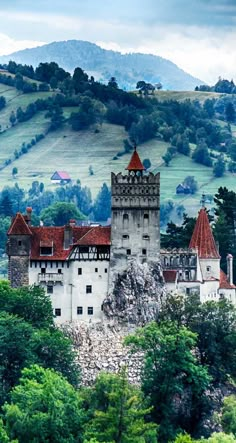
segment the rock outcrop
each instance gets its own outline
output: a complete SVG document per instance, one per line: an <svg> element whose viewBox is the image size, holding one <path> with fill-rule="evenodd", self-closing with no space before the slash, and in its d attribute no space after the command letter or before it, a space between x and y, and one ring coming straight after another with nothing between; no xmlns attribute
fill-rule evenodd
<svg viewBox="0 0 236 443"><path fill-rule="evenodd" d="M166 295L161 265L157 263L148 264L148 263L141 264L134 261L130 263L126 271L118 276L112 293L104 300L103 309L104 315L103 322L97 323L78 323L66 324L62 327L73 340L76 350L78 350L78 360L82 373L82 384L87 385L92 384L101 370L112 372L118 372L121 366L127 366L128 376L130 383L139 384L143 358L142 353L132 355L130 349L123 344L125 337L129 334L133 333L138 326L142 326L146 323L156 319L162 302Z"/></svg>

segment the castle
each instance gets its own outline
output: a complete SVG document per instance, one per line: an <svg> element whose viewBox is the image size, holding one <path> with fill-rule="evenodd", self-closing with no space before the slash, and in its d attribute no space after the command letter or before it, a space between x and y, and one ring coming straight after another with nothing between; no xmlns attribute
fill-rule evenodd
<svg viewBox="0 0 236 443"><path fill-rule="evenodd" d="M205 208L200 210L194 231L188 249L172 250L160 250L160 175L146 171L135 148L125 174L111 174L112 207L112 217L111 226L77 226L73 219L65 227L31 227L31 208L27 208L27 214L16 213L8 232L7 252L9 259L9 280L13 287L36 284L42 286L51 297L53 307L57 323L80 321L87 322L97 322L103 319L103 302L112 291L119 274L124 272L132 261L150 264L161 262L167 292L178 291L186 294L197 293L202 301L217 300L223 296L236 305L236 288L233 283L233 257L229 254L227 258L227 277L220 267L220 258Z"/></svg>

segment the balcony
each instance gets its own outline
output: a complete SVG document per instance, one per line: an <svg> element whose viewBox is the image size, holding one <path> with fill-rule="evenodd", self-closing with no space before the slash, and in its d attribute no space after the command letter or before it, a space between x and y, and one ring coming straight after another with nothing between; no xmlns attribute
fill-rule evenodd
<svg viewBox="0 0 236 443"><path fill-rule="evenodd" d="M63 274L57 273L39 273L38 276L38 283L51 283L56 284L54 283L59 283L63 284Z"/></svg>

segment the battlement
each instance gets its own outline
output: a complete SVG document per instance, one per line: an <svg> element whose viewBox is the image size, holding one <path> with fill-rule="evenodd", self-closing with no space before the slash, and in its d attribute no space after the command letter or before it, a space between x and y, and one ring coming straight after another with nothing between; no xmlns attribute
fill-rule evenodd
<svg viewBox="0 0 236 443"><path fill-rule="evenodd" d="M160 173L154 174L151 172L147 174L141 175L134 175L130 174L124 175L121 173L116 174L112 172L111 175L111 182L112 186L118 184L138 185L153 184L159 184L160 180Z"/></svg>

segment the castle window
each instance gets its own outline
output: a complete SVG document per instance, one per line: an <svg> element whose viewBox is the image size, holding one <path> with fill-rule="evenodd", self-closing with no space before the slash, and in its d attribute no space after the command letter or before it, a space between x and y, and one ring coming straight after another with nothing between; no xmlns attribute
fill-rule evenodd
<svg viewBox="0 0 236 443"><path fill-rule="evenodd" d="M62 270L60 269L58 269L58 274L62 274Z"/></svg>
<svg viewBox="0 0 236 443"><path fill-rule="evenodd" d="M44 274L46 273L46 268L41 268L41 273Z"/></svg>
<svg viewBox="0 0 236 443"><path fill-rule="evenodd" d="M211 266L207 266L206 271L207 269L207 272L211 271Z"/></svg>
<svg viewBox="0 0 236 443"><path fill-rule="evenodd" d="M131 249L127 249L126 253L127 251L127 255L131 255Z"/></svg>
<svg viewBox="0 0 236 443"><path fill-rule="evenodd" d="M77 315L82 315L83 313L83 308L84 307L80 306L78 307L77 308Z"/></svg>
<svg viewBox="0 0 236 443"><path fill-rule="evenodd" d="M142 255L146 255L147 254L147 250L145 249L146 248L142 249Z"/></svg>
<svg viewBox="0 0 236 443"><path fill-rule="evenodd" d="M18 242L18 246L21 246L22 245L22 241L20 239Z"/></svg>
<svg viewBox="0 0 236 443"><path fill-rule="evenodd" d="M61 309L60 308L56 308L55 310L55 314L57 317L61 316Z"/></svg>
<svg viewBox="0 0 236 443"><path fill-rule="evenodd" d="M121 237L123 237L123 239L129 239L129 235L125 234Z"/></svg>
<svg viewBox="0 0 236 443"><path fill-rule="evenodd" d="M80 246L79 251L80 249L80 253L88 253L89 251L89 247L85 246Z"/></svg>
<svg viewBox="0 0 236 443"><path fill-rule="evenodd" d="M53 285L48 285L47 288L47 294L53 294Z"/></svg>
<svg viewBox="0 0 236 443"><path fill-rule="evenodd" d="M88 315L93 315L93 307L88 307L87 310Z"/></svg>
<svg viewBox="0 0 236 443"><path fill-rule="evenodd" d="M185 271L185 279L188 280L189 280L189 271Z"/></svg>
<svg viewBox="0 0 236 443"><path fill-rule="evenodd" d="M95 273L99 272L98 271L98 268L95 268Z"/></svg>
<svg viewBox="0 0 236 443"><path fill-rule="evenodd" d="M53 241L40 241L40 255L49 256L53 255Z"/></svg>
<svg viewBox="0 0 236 443"><path fill-rule="evenodd" d="M144 240L150 240L150 239L149 235L144 234L143 237Z"/></svg>
<svg viewBox="0 0 236 443"><path fill-rule="evenodd" d="M104 270L104 271L106 274L108 270L107 269L106 267Z"/></svg>
<svg viewBox="0 0 236 443"><path fill-rule="evenodd" d="M126 213L124 214L123 215L123 220L128 220L129 218L128 214Z"/></svg>
<svg viewBox="0 0 236 443"><path fill-rule="evenodd" d="M147 220L149 220L149 214L144 214L144 217L143 218Z"/></svg>
<svg viewBox="0 0 236 443"><path fill-rule="evenodd" d="M92 285L86 285L86 292L87 294L92 293Z"/></svg>
<svg viewBox="0 0 236 443"><path fill-rule="evenodd" d="M82 268L78 268L78 275L82 275Z"/></svg>
<svg viewBox="0 0 236 443"><path fill-rule="evenodd" d="M186 294L189 295L190 293L190 288L186 288Z"/></svg>

